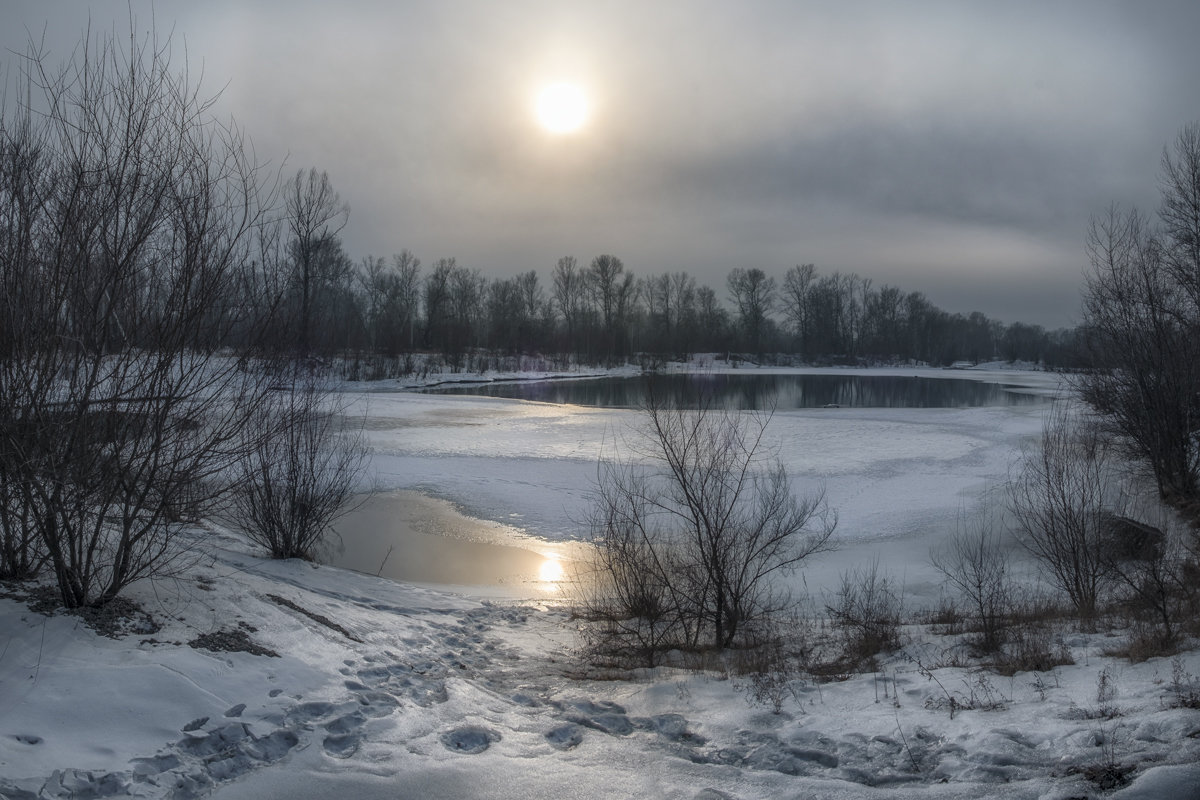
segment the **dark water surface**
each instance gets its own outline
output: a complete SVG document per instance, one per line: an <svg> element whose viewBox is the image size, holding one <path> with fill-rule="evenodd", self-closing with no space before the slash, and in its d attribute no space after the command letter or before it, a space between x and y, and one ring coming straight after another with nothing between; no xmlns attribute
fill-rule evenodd
<svg viewBox="0 0 1200 800"><path fill-rule="evenodd" d="M817 408L828 406L880 408L948 408L1032 405L1047 402L1046 396L1018 391L1017 387L960 378L936 378L917 376L896 376L821 374L719 374L689 373L638 377L613 377L543 381L506 382L433 388L432 393L477 395L598 407L634 408L645 404L649 390L674 403L694 404L696 396L709 397L716 405L745 410Z"/></svg>

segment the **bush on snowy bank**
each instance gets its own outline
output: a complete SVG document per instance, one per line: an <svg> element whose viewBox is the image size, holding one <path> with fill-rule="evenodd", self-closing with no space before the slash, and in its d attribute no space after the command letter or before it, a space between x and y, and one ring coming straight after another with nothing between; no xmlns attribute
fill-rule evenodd
<svg viewBox="0 0 1200 800"><path fill-rule="evenodd" d="M128 47L112 34L87 37L65 66L54 70L37 44L19 64L20 99L4 106L0 125L0 346L0 577L30 577L48 565L66 607L103 605L140 578L162 575L193 545L179 534L227 493L230 473L245 451L263 443L265 416L273 410L272 373L259 360L286 293L288 259L272 205L276 194L243 145L242 132L212 116L211 101L201 97L186 72L174 73L169 43L131 33Z"/></svg>
<svg viewBox="0 0 1200 800"><path fill-rule="evenodd" d="M242 446L230 500L239 522L251 540L267 549L273 558L313 559L329 531L330 525L346 512L368 455L361 436L361 424L357 430L347 426L343 409L335 406L316 375L294 375L289 386L271 396L265 403L248 440Z"/></svg>
<svg viewBox="0 0 1200 800"><path fill-rule="evenodd" d="M148 36L122 47L115 35L88 36L65 66L53 70L36 44L20 65L21 100L5 105L0 123L0 220L0 453L0 561L0 573L23 576L48 563L66 607L104 604L138 578L160 574L182 549L178 536L185 516L208 501L232 459L227 444L240 437L268 389L262 373L222 349L229 341L252 342L265 322L250 309L265 298L257 295L269 190L245 151L240 131L211 117L209 104L170 63L169 46Z"/></svg>
<svg viewBox="0 0 1200 800"><path fill-rule="evenodd" d="M770 457L765 434L771 415L741 414L716 407L712 396L697 395L687 408L667 404L650 379L641 430L628 443L628 455L621 454L600 464L591 528L595 562L581 604L582 614L592 622L586 634L592 651L654 666L668 649L727 649L759 636L792 603L772 581L780 573L794 570L809 556L829 548L836 521L820 493L802 499L794 495L783 463Z"/></svg>

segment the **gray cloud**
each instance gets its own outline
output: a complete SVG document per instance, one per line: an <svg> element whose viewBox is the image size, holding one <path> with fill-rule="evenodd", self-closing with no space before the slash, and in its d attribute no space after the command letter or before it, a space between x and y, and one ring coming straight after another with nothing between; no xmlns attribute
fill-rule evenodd
<svg viewBox="0 0 1200 800"><path fill-rule="evenodd" d="M580 3L465 0L342 3L241 1L134 0L138 26L173 30L178 56L203 65L208 89L225 87L219 108L247 127L259 157L290 168L326 168L353 211L345 242L354 256L411 248L427 261L450 254L493 275L550 267L559 255L616 252L639 274L686 268L723 293L724 276L732 266L757 266L779 274L793 263L814 261L822 272L848 271L925 293L949 310L978 310L1006 319L1065 325L1076 314L1087 217L1116 200L1154 209L1158 155L1183 124L1200 116L1200 56L1192 40L1200 25L1200 6L1188 2L828 3L673 0ZM92 0L88 6L19 1L0 8L0 45L23 51L26 27L62 55L77 41L90 15L95 27L127 26L127 0ZM538 82L562 77L584 83L595 98L594 124L574 139L550 141L531 122L528 99Z"/></svg>

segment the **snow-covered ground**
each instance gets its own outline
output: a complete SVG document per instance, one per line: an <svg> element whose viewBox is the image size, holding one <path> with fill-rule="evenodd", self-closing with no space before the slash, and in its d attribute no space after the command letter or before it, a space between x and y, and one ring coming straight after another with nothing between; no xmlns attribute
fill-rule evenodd
<svg viewBox="0 0 1200 800"><path fill-rule="evenodd" d="M171 579L137 585L130 594L159 627L134 614L120 639L98 635L77 616L40 614L13 597L0 600L0 798L57 797L376 798L848 798L973 797L1065 799L1101 793L1083 774L1092 766L1137 764L1134 783L1111 796L1126 798L1200 798L1200 711L1174 707L1181 692L1200 690L1200 652L1133 665L1103 654L1114 642L1102 634L1066 637L1076 664L1006 678L954 666L921 670L941 661L946 644L916 625L907 628L908 644L877 673L819 685L797 683L779 713L748 703L745 681L722 672L642 671L621 681L587 670L576 655L572 619L541 581L455 589L406 584L326 566L263 560L236 532L214 527L195 532L206 554ZM819 600L844 570L872 562L904 583L908 608L936 605L942 583L928 565L928 550L1008 472L1021 444L1039 431L1042 409L1023 406L956 410L820 409L777 413L770 428L799 491L823 488L839 516L840 549L809 564L795 586ZM634 413L465 397L364 393L374 456L370 482L380 490L419 490L483 521L491 542L539 550L580 538L599 449L624 435ZM1047 374L971 371L952 375L1021 382L1052 394L1057 380ZM947 695L996 707L948 714Z"/></svg>

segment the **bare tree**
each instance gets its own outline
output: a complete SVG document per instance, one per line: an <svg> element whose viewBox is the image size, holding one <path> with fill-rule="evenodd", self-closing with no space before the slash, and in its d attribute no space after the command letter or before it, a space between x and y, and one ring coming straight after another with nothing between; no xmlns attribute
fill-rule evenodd
<svg viewBox="0 0 1200 800"><path fill-rule="evenodd" d="M1079 616L1087 622L1095 619L1108 572L1105 554L1106 522L1121 500L1112 472L1109 442L1094 420L1085 419L1067 400L1058 400L1047 414L1039 444L1025 452L1018 471L1009 484L1010 506L1018 525L1018 541L1037 559L1055 585L1067 595Z"/></svg>
<svg viewBox="0 0 1200 800"><path fill-rule="evenodd" d="M764 440L770 414L739 413L716 407L711 397L699 396L691 409L665 403L651 385L641 427L628 460L613 459L601 465L592 538L601 552L602 579L608 586L621 587L625 573L640 579L669 624L688 638L677 644L698 647L704 639L715 648L732 646L740 634L780 610L788 603L773 579L778 575L795 569L812 554L828 549L836 520L824 504L823 494L797 498L783 464L772 457ZM640 609L617 602L617 617L631 619L641 616Z"/></svg>
<svg viewBox="0 0 1200 800"><path fill-rule="evenodd" d="M239 130L212 120L209 103L171 66L169 44L132 35L127 49L114 38L87 35L66 65L54 70L35 47L22 63L23 101L5 108L0 133L0 341L0 474L20 524L35 532L67 606L104 603L137 578L159 574L185 546L178 534L187 511L213 496L218 477L235 458L237 441L266 389L263 377L245 358L216 353L213 343L253 340L261 309L230 301L253 282L256 248L271 199L258 169L247 157Z"/></svg>
<svg viewBox="0 0 1200 800"><path fill-rule="evenodd" d="M456 260L452 258L443 258L436 261L424 280L422 290L425 313L425 342L427 346L437 346L446 349L447 330L451 316L451 276L457 268Z"/></svg>
<svg viewBox="0 0 1200 800"><path fill-rule="evenodd" d="M315 300L322 282L335 273L345 271L346 263L341 258L337 235L349 220L349 208L334 189L327 173L314 168L299 170L284 188L284 202L291 238L290 247L299 306L298 315L298 348L302 355L310 351Z"/></svg>
<svg viewBox="0 0 1200 800"><path fill-rule="evenodd" d="M671 349L670 342L673 329L673 298L670 291L670 273L665 273L658 276L647 276L639 281L639 293L644 303L646 312L647 340L641 349L647 349L657 353L665 353Z"/></svg>
<svg viewBox="0 0 1200 800"><path fill-rule="evenodd" d="M343 407L338 406L313 375L294 376L289 387L272 395L261 407L259 419L243 449L231 502L250 539L268 549L273 558L314 558L336 519L346 512L364 468L367 452L361 436L362 426L347 425Z"/></svg>
<svg viewBox="0 0 1200 800"><path fill-rule="evenodd" d="M462 356L469 348L477 343L476 338L483 321L486 317L484 299L486 280L478 269L469 269L463 266L458 266L450 273L450 307L452 316L451 334L447 350L452 364L458 364Z"/></svg>
<svg viewBox="0 0 1200 800"><path fill-rule="evenodd" d="M746 343L753 352L761 353L765 347L769 316L777 301L775 279L767 276L761 269L755 268L748 269L736 268L730 272L727 280L730 296L738 310L738 322L744 334Z"/></svg>
<svg viewBox="0 0 1200 800"><path fill-rule="evenodd" d="M501 349L511 353L519 351L521 345L522 330L528 323L521 291L516 278L494 280L487 286L486 301L489 336L487 342L490 349Z"/></svg>
<svg viewBox="0 0 1200 800"><path fill-rule="evenodd" d="M615 256L604 254L593 259L586 274L586 284L592 296L593 303L598 310L605 338L606 356L612 357L623 353L627 336L626 323L636 301L636 279L631 273L625 272L623 262Z"/></svg>
<svg viewBox="0 0 1200 800"><path fill-rule="evenodd" d="M35 576L40 570L46 559L45 549L41 547L34 522L39 512L27 505L27 494L23 492L17 482L21 476L0 472L0 579L22 579ZM4 470L4 460L0 458L0 470Z"/></svg>
<svg viewBox="0 0 1200 800"><path fill-rule="evenodd" d="M1192 123L1179 134L1173 152L1165 149L1162 161L1160 227L1156 231L1138 211L1122 212L1115 209L1092 221L1087 245L1091 267L1085 292L1084 338L1093 366L1078 382L1086 401L1107 416L1138 457L1150 466L1163 499L1200 517L1200 276L1200 125Z"/></svg>
<svg viewBox="0 0 1200 800"><path fill-rule="evenodd" d="M1171 149L1163 148L1160 183L1163 200L1159 215L1167 243L1166 261L1175 281L1187 292L1195 309L1200 309L1200 122L1192 122L1183 128Z"/></svg>
<svg viewBox="0 0 1200 800"><path fill-rule="evenodd" d="M696 280L684 272L668 272L657 276L650 276L642 280L640 294L644 304L647 320L647 345L649 349L661 353L673 353L679 356L686 356L690 350L695 333L696 313Z"/></svg>
<svg viewBox="0 0 1200 800"><path fill-rule="evenodd" d="M711 347L718 344L723 348L728 346L726 335L729 325L728 314L721 306L714 290L707 286L700 286L696 293L696 326L701 333L700 340L703 346Z"/></svg>
<svg viewBox="0 0 1200 800"><path fill-rule="evenodd" d="M864 312L863 351L868 354L887 357L895 357L905 350L902 333L903 323L901 309L903 298L902 292L896 287L885 284L868 296Z"/></svg>
<svg viewBox="0 0 1200 800"><path fill-rule="evenodd" d="M577 265L576 259L571 256L564 256L557 261L552 274L554 304L563 319L566 329L568 348L576 348L578 331L584 311L586 299L586 288L584 275Z"/></svg>
<svg viewBox="0 0 1200 800"><path fill-rule="evenodd" d="M800 353L809 355L811 326L810 292L815 278L815 266L810 263L789 268L784 278L781 300L782 309L792 329Z"/></svg>
<svg viewBox="0 0 1200 800"><path fill-rule="evenodd" d="M392 286L392 277L386 260L381 257L367 255L361 261L355 274L356 283L362 296L361 309L366 329L366 343L373 350L380 347L381 329L385 321L385 310L389 303L389 296Z"/></svg>
<svg viewBox="0 0 1200 800"><path fill-rule="evenodd" d="M420 261L407 249L393 256L390 262L380 257L367 256L363 259L357 276L365 301L365 314L369 344L373 348L393 355L404 350L410 350L414 347L416 318L419 302L419 283Z"/></svg>
<svg viewBox="0 0 1200 800"><path fill-rule="evenodd" d="M694 350L697 324L697 287L695 279L682 270L670 274L670 294L673 300L671 308L674 339L673 343L676 354L685 359Z"/></svg>
<svg viewBox="0 0 1200 800"><path fill-rule="evenodd" d="M1137 211L1122 213L1112 209L1106 217L1093 221L1089 237L1089 251L1093 267L1085 297L1087 341L1099 366L1079 378L1082 396L1094 407L1103 412L1132 446L1134 453L1149 465L1165 499L1186 500L1200 491L1200 447L1196 442L1197 416L1196 396L1200 385L1200 344L1197 340L1197 328L1185 296L1163 265L1163 246Z"/></svg>
<svg viewBox="0 0 1200 800"><path fill-rule="evenodd" d="M420 275L421 261L406 249L393 256L392 265L394 277L394 292L392 296L395 318L393 322L400 334L404 349L411 350L415 347L415 331L420 305Z"/></svg>

